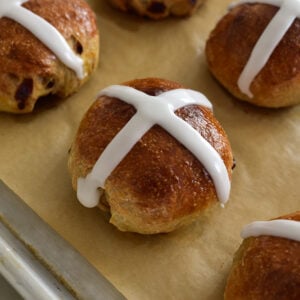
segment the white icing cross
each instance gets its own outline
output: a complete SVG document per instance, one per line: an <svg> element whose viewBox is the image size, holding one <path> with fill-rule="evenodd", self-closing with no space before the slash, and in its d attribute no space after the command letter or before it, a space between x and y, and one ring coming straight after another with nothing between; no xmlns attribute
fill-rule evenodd
<svg viewBox="0 0 300 300"><path fill-rule="evenodd" d="M84 76L83 62L81 58L75 54L68 44L65 39L57 29L45 20L39 16L33 13L29 10L21 6L21 5L29 0L0 0L0 18L5 17L9 18L17 22L23 26L32 33L52 51L65 65L75 71L78 78L82 79Z"/></svg>
<svg viewBox="0 0 300 300"><path fill-rule="evenodd" d="M291 220L285 220L281 219L279 220L263 221L259 221L246 225L243 229L241 233L241 238L245 239L249 237L256 237L264 235L268 236L272 236L284 238L294 240L300 242L300 222Z"/></svg>
<svg viewBox="0 0 300 300"><path fill-rule="evenodd" d="M250 57L241 74L238 80L238 85L240 90L249 97L251 98L254 96L250 90L250 85L254 79L263 68L265 66L273 52L284 36L296 18L300 16L300 0L242 0L237 3L232 4L230 7L231 8L244 3L262 3L281 7L280 8L268 25L260 37L251 53Z"/></svg>
<svg viewBox="0 0 300 300"><path fill-rule="evenodd" d="M189 124L177 116L174 112L181 107L192 104L197 104L211 108L211 104L202 94L195 91L184 89L178 89L165 92L157 96L150 96L131 87L115 85L105 89L99 94L120 99L132 105L136 108L137 112L123 128L118 133L105 149L91 171L86 178L79 178L77 188L77 196L80 202L85 206L92 207L97 205L101 195L98 187L104 188L106 179L132 148L153 125L158 124L186 147L203 165L210 175L215 185L219 200L223 204L228 200L230 189L230 182L226 167L222 159L216 150Z"/></svg>

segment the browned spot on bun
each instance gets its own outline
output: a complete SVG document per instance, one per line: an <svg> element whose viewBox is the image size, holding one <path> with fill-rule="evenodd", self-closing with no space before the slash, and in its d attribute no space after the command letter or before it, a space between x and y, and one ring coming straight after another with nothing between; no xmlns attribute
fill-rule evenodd
<svg viewBox="0 0 300 300"><path fill-rule="evenodd" d="M78 79L74 71L65 66L48 48L23 26L12 20L4 17L0 19L0 110L18 113L24 113L32 111L38 98L50 94L56 94L62 97L65 97L77 91L80 87L89 77L97 65L99 53L99 37L96 25L96 18L94 13L84 0L63 1L59 0L30 0L22 5L43 18L55 27L64 37L74 51L83 58L86 75L83 80ZM15 100L15 95L19 93L18 89L28 78L32 78L33 86L32 92L28 98L21 104ZM51 84L46 80L40 78L51 79Z"/></svg>
<svg viewBox="0 0 300 300"><path fill-rule="evenodd" d="M234 259L233 265L227 283L225 294L225 300L236 300L241 299L246 300L250 299L261 300L296 300L300 299L300 243L292 240L269 236L262 236L258 237L252 237L244 240ZM300 211L291 214L278 218L283 219L300 221Z"/></svg>
<svg viewBox="0 0 300 300"><path fill-rule="evenodd" d="M249 58L252 51L257 41L267 26L278 10L278 7L265 4L241 4L229 11L218 23L215 28L211 33L206 44L206 54L209 69L216 78L228 91L241 100L247 101L259 106L272 107L282 107L300 103L300 22L297 18L271 56L266 65L256 77L252 83L250 89L254 96L250 98L241 92L237 86L237 82L240 75Z"/></svg>
<svg viewBox="0 0 300 300"><path fill-rule="evenodd" d="M162 232L168 232L194 219L208 207L218 202L214 185L210 177L199 161L183 146L174 138L159 126L155 124L138 142L111 174L106 181L105 188L106 201L110 207L112 216L110 221L121 230L148 234ZM72 176L73 187L76 191L78 177L84 177L89 173L102 152L113 138L125 125L135 113L135 109L130 105L118 99L100 96L87 112L81 123L70 154L69 165ZM218 151L225 163L230 177L233 160L230 146L226 134L209 109L196 105L191 105L175 111L177 115L192 126ZM182 88L181 84L161 79L149 78L135 80L124 83L124 85L130 86L151 95L178 88Z"/></svg>

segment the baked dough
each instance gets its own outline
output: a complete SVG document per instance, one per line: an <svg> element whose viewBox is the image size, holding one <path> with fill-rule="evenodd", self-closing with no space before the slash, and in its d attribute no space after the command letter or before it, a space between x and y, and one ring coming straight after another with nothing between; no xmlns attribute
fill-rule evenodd
<svg viewBox="0 0 300 300"><path fill-rule="evenodd" d="M241 92L237 84L239 77L245 66L255 45L270 22L278 11L278 7L261 3L251 4L240 4L230 10L218 23L211 33L207 41L206 48L206 55L209 69L218 81L231 93L237 98L259 106L268 107L281 107L293 105L300 102L300 45L299 41L300 29L300 20L296 19L275 49L267 63L254 79L250 86L253 96L252 98Z"/></svg>
<svg viewBox="0 0 300 300"><path fill-rule="evenodd" d="M162 19L166 17L171 16L183 17L192 15L197 9L205 0L142 0L110 0L113 6L125 12L132 12L132 11L141 16L144 16L156 20Z"/></svg>
<svg viewBox="0 0 300 300"><path fill-rule="evenodd" d="M110 222L116 226L122 231L131 231L146 234L152 234L162 232L169 232L193 220L200 215L209 207L218 203L215 187L208 173L197 159L179 142L159 126L155 125L140 139L106 180L104 191L99 203L99 207L111 213ZM72 185L76 192L77 188L78 178L83 178L88 175L103 151L114 137L135 114L135 109L130 105L118 99L105 96L100 96L84 116L70 151L69 167L72 177ZM210 109L196 105L190 105L177 110L176 114L197 130L215 149L224 161L230 179L233 163L232 151L227 136ZM149 78L133 80L124 84L150 95L155 95L159 93L183 87L180 84L162 79Z"/></svg>
<svg viewBox="0 0 300 300"><path fill-rule="evenodd" d="M23 7L31 11L51 24L59 31L76 54L82 58L84 66L85 76L80 79L76 76L75 72L63 64L45 45L23 26L9 18L4 17L0 18L0 110L15 113L27 113L32 111L36 102L40 97L51 94L57 95L60 97L65 97L77 91L84 82L86 82L97 65L99 53L99 36L97 28L95 15L85 1L81 0L64 1L60 0L30 0L22 5Z"/></svg>
<svg viewBox="0 0 300 300"><path fill-rule="evenodd" d="M296 300L300 299L300 242L293 240L271 236L252 237L245 239L234 257L233 265L229 275L225 292L225 300L278 300ZM300 211L277 219L283 219L292 220L300 222Z"/></svg>

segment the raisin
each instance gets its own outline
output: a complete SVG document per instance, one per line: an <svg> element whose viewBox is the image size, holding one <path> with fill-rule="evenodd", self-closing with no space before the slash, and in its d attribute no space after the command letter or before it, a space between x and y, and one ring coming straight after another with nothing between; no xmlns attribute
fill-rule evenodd
<svg viewBox="0 0 300 300"><path fill-rule="evenodd" d="M77 40L75 48L77 53L80 55L83 53L83 48L82 44L78 41Z"/></svg>
<svg viewBox="0 0 300 300"><path fill-rule="evenodd" d="M149 12L154 13L158 13L156 14L163 13L164 13L166 9L166 7L164 3L158 2L152 2L147 9Z"/></svg>
<svg viewBox="0 0 300 300"><path fill-rule="evenodd" d="M25 78L19 86L15 94L15 98L18 103L18 108L21 110L25 108L26 104L26 102L32 93L33 91L33 82L32 78Z"/></svg>
<svg viewBox="0 0 300 300"><path fill-rule="evenodd" d="M53 79L51 80L47 83L46 88L49 89L53 88L55 84L55 80Z"/></svg>
<svg viewBox="0 0 300 300"><path fill-rule="evenodd" d="M233 160L232 170L234 170L236 166L236 161L234 157Z"/></svg>

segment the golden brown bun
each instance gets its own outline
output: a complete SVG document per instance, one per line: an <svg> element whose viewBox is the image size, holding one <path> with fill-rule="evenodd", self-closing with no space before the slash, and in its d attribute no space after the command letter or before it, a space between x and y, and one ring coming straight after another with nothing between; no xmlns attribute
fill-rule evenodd
<svg viewBox="0 0 300 300"><path fill-rule="evenodd" d="M157 20L173 15L173 16L182 17L189 16L195 12L198 7L202 4L204 0L145 0L110 0L113 6L125 12L129 12L133 11L141 16L145 16L152 19Z"/></svg>
<svg viewBox="0 0 300 300"><path fill-rule="evenodd" d="M248 238L244 240L234 259L232 268L228 280L225 292L225 300L300 300L300 242L282 238L266 236ZM281 217L278 219L284 219L300 221L300 210L296 213Z"/></svg>
<svg viewBox="0 0 300 300"><path fill-rule="evenodd" d="M264 4L242 4L229 11L219 22L211 33L206 45L206 54L209 68L212 73L228 91L238 98L252 103L259 106L270 107L282 107L296 104L300 102L300 19L295 21L273 53L266 65L257 76L252 83L250 89L254 96L250 98L241 92L237 85L237 81L258 39L270 21L278 10L278 7Z"/></svg>
<svg viewBox="0 0 300 300"><path fill-rule="evenodd" d="M155 124L134 147L106 180L104 197L100 200L100 208L109 208L111 212L111 222L122 231L130 231L148 234L171 231L183 224L189 222L195 218L207 208L218 201L213 183L207 172L194 156L176 140L159 126ZM91 107L84 117L81 123L70 153L69 166L72 176L72 184L76 191L78 177L86 177L104 149L117 133L131 118L135 113L135 109L130 105L117 99L101 95ZM230 177L233 163L232 153L226 134L209 109L194 104L177 110L176 114L193 126L218 151L225 163ZM131 81L123 84L133 87L150 95L182 87L181 85L167 80L150 78Z"/></svg>
<svg viewBox="0 0 300 300"><path fill-rule="evenodd" d="M74 71L65 66L50 50L31 33L23 27L14 21L7 18L0 18L0 110L17 113L26 113L32 111L38 98L50 94L55 94L61 97L65 97L75 92L88 78L97 65L99 52L99 37L96 25L95 15L85 1L81 0L63 1L65 0L31 0L22 5L23 6L45 19L55 27L63 35L74 50L83 59L86 76L81 80L78 79Z"/></svg>

